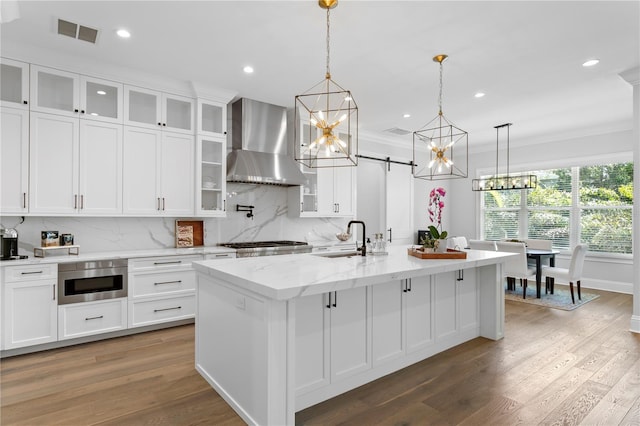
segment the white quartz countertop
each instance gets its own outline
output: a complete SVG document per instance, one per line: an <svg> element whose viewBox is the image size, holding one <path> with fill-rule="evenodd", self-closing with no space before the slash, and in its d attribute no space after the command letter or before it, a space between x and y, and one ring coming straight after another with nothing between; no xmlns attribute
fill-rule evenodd
<svg viewBox="0 0 640 426"><path fill-rule="evenodd" d="M79 255L66 255L62 247L58 254L55 252L51 254L47 253L46 257L35 257L31 253L27 259L13 260L7 260L0 263L1 267L39 264L62 263L109 259L124 259L184 255L199 255L229 253L234 253L235 250L224 247L215 246L207 247L181 248L149 249L140 250L97 252L83 254L81 246Z"/></svg>
<svg viewBox="0 0 640 426"><path fill-rule="evenodd" d="M500 263L514 254L476 250L468 250L466 259L449 259L443 260L421 259L408 255L407 250L408 246L391 246L388 255L378 256L360 256L333 258L323 257L316 254L301 254L261 257L200 261L193 262L194 268L200 273L223 279L230 283L272 299L282 300L311 295L420 276L453 271Z"/></svg>

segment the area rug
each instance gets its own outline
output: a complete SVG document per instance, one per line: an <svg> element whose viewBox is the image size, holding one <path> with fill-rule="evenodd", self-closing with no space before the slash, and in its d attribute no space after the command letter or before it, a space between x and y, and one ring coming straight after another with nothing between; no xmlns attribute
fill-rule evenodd
<svg viewBox="0 0 640 426"><path fill-rule="evenodd" d="M507 289L505 284L505 299L512 301L531 304L546 307L570 311L575 309L593 300L597 299L599 295L585 292L583 288L581 291L581 300L578 299L577 290L575 287L574 292L576 302L574 305L571 300L571 294L568 288L559 288L556 283L553 296L551 293L545 294L543 285L541 299L536 299L536 288L535 284L527 287L527 297L523 300L522 288L517 282L515 291Z"/></svg>

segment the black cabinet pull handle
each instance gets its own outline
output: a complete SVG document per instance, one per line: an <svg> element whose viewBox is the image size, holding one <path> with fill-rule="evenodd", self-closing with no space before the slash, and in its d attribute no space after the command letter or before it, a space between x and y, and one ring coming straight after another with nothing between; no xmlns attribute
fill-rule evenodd
<svg viewBox="0 0 640 426"><path fill-rule="evenodd" d="M392 228L389 228L388 230L389 234L389 238L388 242L390 242L391 244L392 240Z"/></svg>
<svg viewBox="0 0 640 426"><path fill-rule="evenodd" d="M407 280L408 286L408 291L411 292L412 290L412 283L411 279L409 279Z"/></svg>
<svg viewBox="0 0 640 426"><path fill-rule="evenodd" d="M78 109L74 109L74 112L77 113L80 111Z"/></svg>
<svg viewBox="0 0 640 426"><path fill-rule="evenodd" d="M403 284L405 285L403 285L403 289L402 291L406 293L408 290L408 286L407 284L408 280L405 280Z"/></svg>
<svg viewBox="0 0 640 426"><path fill-rule="evenodd" d="M177 310L181 309L181 306L177 306L177 307L166 308L160 309L154 309L154 313L165 311L173 310Z"/></svg>
<svg viewBox="0 0 640 426"><path fill-rule="evenodd" d="M163 124L160 122L158 122L157 125L160 126Z"/></svg>
<svg viewBox="0 0 640 426"><path fill-rule="evenodd" d="M81 110L81 113L84 114L85 114L85 110Z"/></svg>
<svg viewBox="0 0 640 426"><path fill-rule="evenodd" d="M328 298L329 296L329 303L325 306L330 309L331 307L331 293L330 291Z"/></svg>
<svg viewBox="0 0 640 426"><path fill-rule="evenodd" d="M21 275L28 275L37 274L41 274L44 272L41 270L37 271L23 272L21 272Z"/></svg>
<svg viewBox="0 0 640 426"><path fill-rule="evenodd" d="M456 281L463 281L464 279L464 274L462 269L458 271L458 275L456 279Z"/></svg>
<svg viewBox="0 0 640 426"><path fill-rule="evenodd" d="M24 100L23 99L23 104L27 105L28 103L28 101Z"/></svg>
<svg viewBox="0 0 640 426"><path fill-rule="evenodd" d="M103 315L99 315L101 316L91 317L89 317L85 318L85 321L93 320L98 319L102 319L103 317Z"/></svg>
<svg viewBox="0 0 640 426"><path fill-rule="evenodd" d="M155 282L154 285L174 284L179 284L183 282L180 280L175 280L173 281L159 282Z"/></svg>
<svg viewBox="0 0 640 426"><path fill-rule="evenodd" d="M335 291L334 294L334 300L333 307L337 307L337 291Z"/></svg>
<svg viewBox="0 0 640 426"><path fill-rule="evenodd" d="M166 123L162 123L162 126L165 127L166 127Z"/></svg>
<svg viewBox="0 0 640 426"><path fill-rule="evenodd" d="M26 208L26 192L23 192L23 208Z"/></svg>
<svg viewBox="0 0 640 426"><path fill-rule="evenodd" d="M154 262L154 265L158 265L175 264L179 264L183 262L180 260L178 261L174 261L158 262Z"/></svg>

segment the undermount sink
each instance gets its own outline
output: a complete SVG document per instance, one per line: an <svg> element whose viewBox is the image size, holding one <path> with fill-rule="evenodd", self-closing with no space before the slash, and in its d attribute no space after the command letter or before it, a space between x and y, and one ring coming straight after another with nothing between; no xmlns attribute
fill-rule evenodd
<svg viewBox="0 0 640 426"><path fill-rule="evenodd" d="M356 256L360 256L360 253L359 253L355 251L351 252L323 253L315 253L314 255L316 256L328 258L339 258Z"/></svg>

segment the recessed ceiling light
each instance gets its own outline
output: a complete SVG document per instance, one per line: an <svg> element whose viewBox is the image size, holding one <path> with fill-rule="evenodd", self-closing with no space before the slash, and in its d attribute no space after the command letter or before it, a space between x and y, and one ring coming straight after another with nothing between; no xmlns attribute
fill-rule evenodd
<svg viewBox="0 0 640 426"><path fill-rule="evenodd" d="M243 69L243 70L246 74L250 74L254 72L254 68L250 66L245 66Z"/></svg>
<svg viewBox="0 0 640 426"><path fill-rule="evenodd" d="M477 98L481 98L485 96L485 93L481 92L476 92L478 93L475 93L474 97Z"/></svg>
<svg viewBox="0 0 640 426"><path fill-rule="evenodd" d="M98 90L96 93L99 95L106 95L106 92L102 90Z"/></svg>
<svg viewBox="0 0 640 426"><path fill-rule="evenodd" d="M410 114L406 113L402 115L404 116L402 117L406 118L410 118L411 116Z"/></svg>
<svg viewBox="0 0 640 426"><path fill-rule="evenodd" d="M131 36L130 32L125 29L120 29L116 32L119 37L124 38L128 38Z"/></svg>
<svg viewBox="0 0 640 426"><path fill-rule="evenodd" d="M583 67L590 67L595 65L599 63L599 60L597 59L590 59L582 64Z"/></svg>

